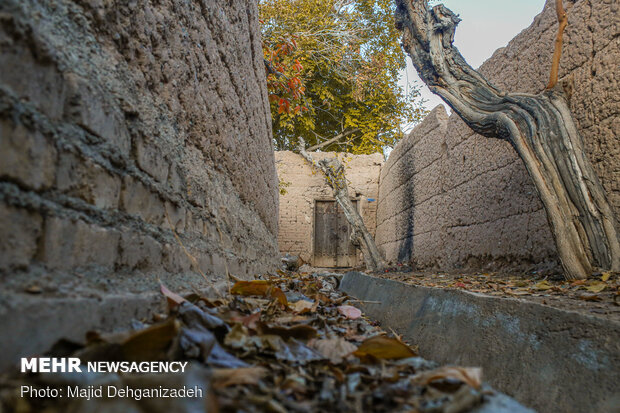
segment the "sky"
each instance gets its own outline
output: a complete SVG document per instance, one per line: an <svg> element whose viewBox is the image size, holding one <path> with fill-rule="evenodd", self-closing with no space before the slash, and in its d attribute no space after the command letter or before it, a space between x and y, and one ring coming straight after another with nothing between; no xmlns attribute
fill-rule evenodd
<svg viewBox="0 0 620 413"><path fill-rule="evenodd" d="M462 21L457 28L454 43L471 66L477 68L499 48L506 46L509 41L531 24L535 16L541 12L546 0L442 0L443 4L461 17ZM430 91L419 78L408 57L407 58L407 69L402 71L401 85L405 86L407 81L423 86L421 92L423 98L429 100L425 105L429 110L444 102Z"/></svg>

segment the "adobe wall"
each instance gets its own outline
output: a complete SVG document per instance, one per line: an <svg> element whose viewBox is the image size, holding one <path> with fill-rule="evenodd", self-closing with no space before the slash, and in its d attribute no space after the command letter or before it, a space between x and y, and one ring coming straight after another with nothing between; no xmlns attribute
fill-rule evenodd
<svg viewBox="0 0 620 413"><path fill-rule="evenodd" d="M288 151L275 152L277 173L280 181L285 183L286 194L280 196L279 234L278 241L280 252L299 256L306 262L311 264L314 251L313 236L314 200L333 200L332 190L325 181L324 175L319 171L313 171L310 165L298 154ZM375 234L376 220L377 200L379 189L379 177L384 158L381 154L365 155L359 155L313 152L312 156L316 161L330 157L339 156L345 167L345 174L349 183L349 195L353 198L358 199L360 213L370 233ZM363 263L362 257L358 257L358 263Z"/></svg>
<svg viewBox="0 0 620 413"><path fill-rule="evenodd" d="M271 139L271 129L256 3L237 0L228 1L136 0L117 3L94 0L5 0L0 3L0 234L0 296L1 368L9 358L41 351L59 336L81 339L85 330L95 328L118 328L145 314L144 296L138 304L137 293L158 293L158 278L175 290L204 289L208 284L223 285L226 269L240 277L275 269L278 263L277 237L278 193ZM166 210L181 241L207 275L208 283L196 272L167 223ZM104 298L114 296L122 303L111 307Z"/></svg>
<svg viewBox="0 0 620 413"><path fill-rule="evenodd" d="M487 269L510 268L526 270L552 267L556 264L556 252L544 210L522 162L508 143L474 134L456 115L447 117L442 106L433 110L429 117L395 148L382 171L377 218L377 242L391 261L413 261L418 267ZM565 34L560 76L570 97L570 105L585 141L588 154L616 211L620 216L620 87L620 26L618 22L618 3L601 0L568 1L569 25ZM553 1L548 0L543 12L505 48L499 49L479 70L493 82L508 91L540 92L546 85L557 24Z"/></svg>

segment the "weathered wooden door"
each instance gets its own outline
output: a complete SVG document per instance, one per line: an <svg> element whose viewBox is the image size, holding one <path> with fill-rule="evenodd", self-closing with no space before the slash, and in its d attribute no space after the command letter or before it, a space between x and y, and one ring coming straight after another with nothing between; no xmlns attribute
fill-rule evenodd
<svg viewBox="0 0 620 413"><path fill-rule="evenodd" d="M352 267L356 265L356 248L351 244L350 240L351 228L341 208L336 201L316 201L315 205L314 228L314 261L313 265L319 267ZM357 201L352 200L353 204L357 207Z"/></svg>

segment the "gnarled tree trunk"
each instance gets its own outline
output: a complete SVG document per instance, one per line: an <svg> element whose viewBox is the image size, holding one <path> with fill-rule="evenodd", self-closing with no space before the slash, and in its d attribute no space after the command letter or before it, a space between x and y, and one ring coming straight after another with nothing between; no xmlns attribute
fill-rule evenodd
<svg viewBox="0 0 620 413"><path fill-rule="evenodd" d="M328 184L332 189L334 197L342 209L347 220L352 228L351 241L362 250L367 269L370 271L378 271L384 269L386 266L385 262L378 249L371 234L367 229L360 215L349 198L347 182L344 172L344 167L338 159L334 158L325 159L315 162L309 153L305 150L305 142L300 136L299 141L299 152L309 163L322 171Z"/></svg>
<svg viewBox="0 0 620 413"><path fill-rule="evenodd" d="M422 79L434 93L439 95L476 133L509 141L522 159L533 181L546 210L566 279L587 278L595 269L620 271L620 245L618 223L597 176L584 151L583 142L562 91L556 86L537 95L521 93L506 93L498 89L467 64L453 43L455 29L460 20L455 14L441 4L430 9L426 0L396 0L396 25L403 33L403 45Z"/></svg>

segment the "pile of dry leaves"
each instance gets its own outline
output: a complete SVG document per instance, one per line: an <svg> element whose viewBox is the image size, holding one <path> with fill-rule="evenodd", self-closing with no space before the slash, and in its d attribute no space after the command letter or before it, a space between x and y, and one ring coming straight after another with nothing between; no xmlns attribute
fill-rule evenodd
<svg viewBox="0 0 620 413"><path fill-rule="evenodd" d="M415 412L463 412L484 404L493 392L482 386L480 368L439 367L417 356L416 350L397 337L388 335L363 316L355 301L337 291L338 278L334 275L283 273L253 281L236 281L226 298L211 300L195 293L182 298L162 285L161 290L169 302L169 315L157 317L150 325L141 324L131 333L110 336L89 333L85 345L61 341L51 350L50 355L79 357L83 363L99 360L111 361L190 360L190 367L185 374L50 373L25 375L15 374L2 380L0 396L4 411L45 412L193 412L214 411L249 412L325 412L329 411L356 412L410 411ZM136 388L199 386L205 390L205 397L196 399L154 399L100 398L89 400L78 398L22 398L19 393L20 385L31 385L40 388L76 385L85 388L109 383Z"/></svg>

